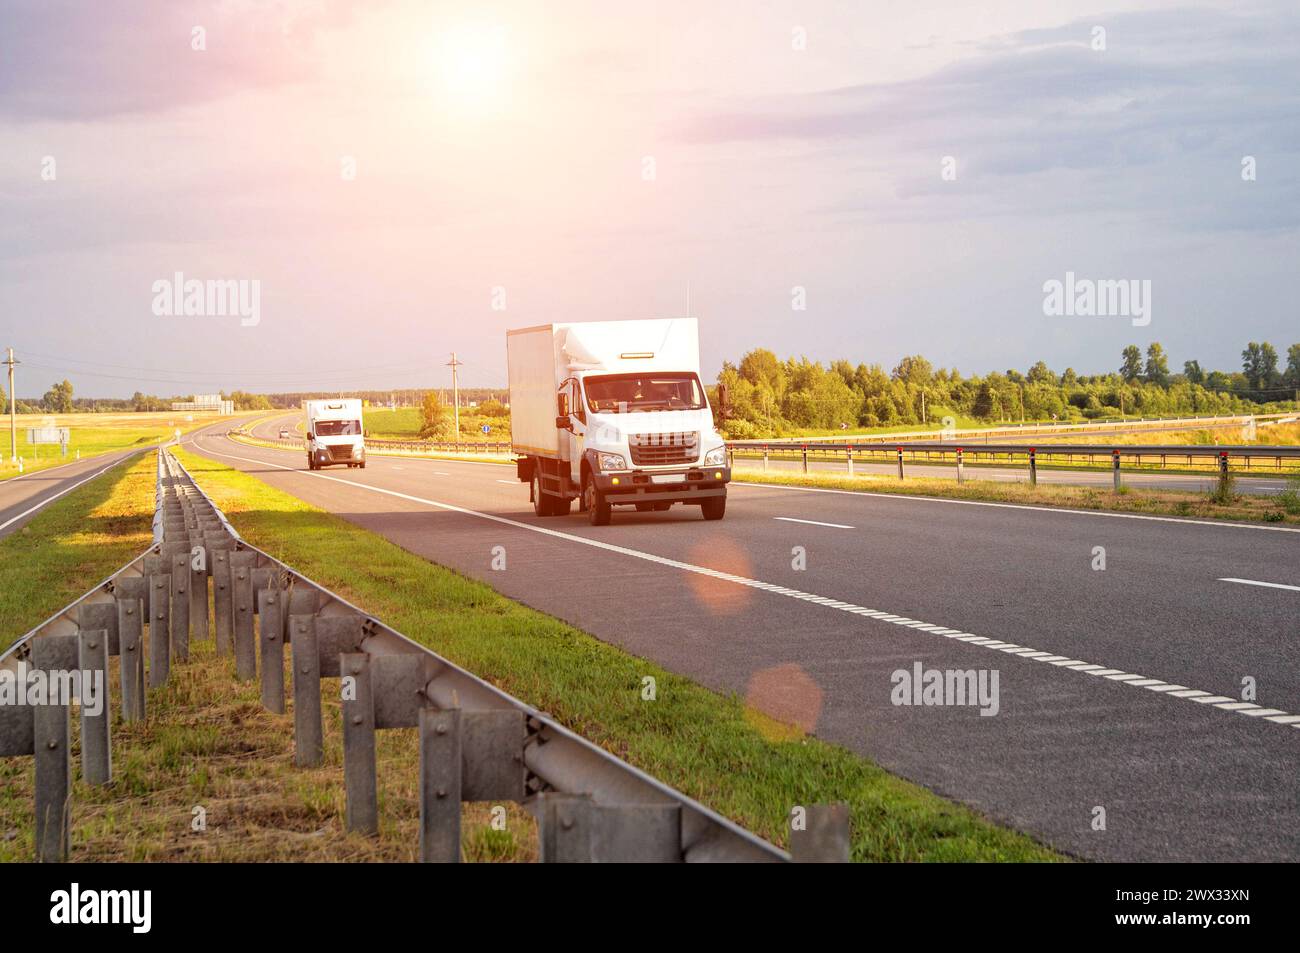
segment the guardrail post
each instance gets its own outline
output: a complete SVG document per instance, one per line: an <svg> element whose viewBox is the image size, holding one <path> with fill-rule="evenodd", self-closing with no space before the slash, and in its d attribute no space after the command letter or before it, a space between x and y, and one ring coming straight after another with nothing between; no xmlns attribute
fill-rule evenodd
<svg viewBox="0 0 1300 953"><path fill-rule="evenodd" d="M898 477L900 480L904 480L904 465L903 448L898 446L897 451L897 455Z"/></svg>
<svg viewBox="0 0 1300 953"><path fill-rule="evenodd" d="M421 862L455 863L460 861L462 770L461 710L457 709L440 710L424 707L419 710L420 832L419 852Z"/></svg>
<svg viewBox="0 0 1300 953"><path fill-rule="evenodd" d="M179 664L188 661L189 619L189 599L188 595L189 569L189 556L184 553L171 556L171 629L172 655Z"/></svg>
<svg viewBox="0 0 1300 953"><path fill-rule="evenodd" d="M234 650L236 665L236 677L243 682L257 677L257 650L254 635L254 626L252 569L246 566L231 565L231 592L233 607Z"/></svg>
<svg viewBox="0 0 1300 953"><path fill-rule="evenodd" d="M956 450L956 461L957 481L958 485L962 483L964 478L963 473L963 450L959 446Z"/></svg>
<svg viewBox="0 0 1300 953"><path fill-rule="evenodd" d="M592 861L590 819L590 795L546 792L538 795L538 826L539 860L544 863L587 863Z"/></svg>
<svg viewBox="0 0 1300 953"><path fill-rule="evenodd" d="M808 449L805 444L802 448L802 471L805 475L809 472L808 463Z"/></svg>
<svg viewBox="0 0 1300 953"><path fill-rule="evenodd" d="M853 449L851 445L849 445L846 450L847 464L847 474L850 478L854 476L854 470Z"/></svg>
<svg viewBox="0 0 1300 953"><path fill-rule="evenodd" d="M1112 450L1113 484L1114 490L1118 492L1121 488L1120 450Z"/></svg>
<svg viewBox="0 0 1300 953"><path fill-rule="evenodd" d="M803 809L805 813L802 829L792 828L790 834L790 851L792 860L797 863L848 863L850 842L849 806L844 803L810 805Z"/></svg>
<svg viewBox="0 0 1300 953"><path fill-rule="evenodd" d="M295 743L295 764L300 767L315 767L321 765L323 758L323 731L321 718L320 663L313 615L293 615L290 622L291 636L292 681L294 705Z"/></svg>
<svg viewBox="0 0 1300 953"><path fill-rule="evenodd" d="M229 654L232 650L231 575L230 571L229 552L219 550L212 553L213 601L215 620L215 649L218 656Z"/></svg>
<svg viewBox="0 0 1300 953"><path fill-rule="evenodd" d="M769 453L769 449L767 445L764 445L763 450L763 471L768 472Z"/></svg>
<svg viewBox="0 0 1300 953"><path fill-rule="evenodd" d="M103 630L83 630L78 631L78 666L85 678L88 673L92 679L97 672L101 680L101 712L97 715L90 715L83 697L81 705L81 752L82 774L88 784L101 785L111 782L111 710L108 695L108 668L107 633Z"/></svg>
<svg viewBox="0 0 1300 953"><path fill-rule="evenodd" d="M149 687L156 688L165 684L169 675L170 662L169 609L170 573L154 573L149 577L150 593L149 652Z"/></svg>
<svg viewBox="0 0 1300 953"><path fill-rule="evenodd" d="M367 834L378 834L375 715L370 673L370 656L363 652L341 654L340 671L344 681L342 702L344 765L346 804L346 830Z"/></svg>
<svg viewBox="0 0 1300 953"><path fill-rule="evenodd" d="M189 615L193 639L206 640L209 636L209 611L208 560L210 556L205 545L198 543L195 547L201 551L197 554L192 554L189 580L190 590ZM197 558L202 568L194 568L194 562Z"/></svg>
<svg viewBox="0 0 1300 953"><path fill-rule="evenodd" d="M41 704L33 706L33 752L35 763L35 836L36 858L38 862L66 861L70 847L70 807L71 771L69 708L66 701L62 704ZM64 653L59 637L46 636L33 639L31 659L34 668L47 672L59 669L58 658Z"/></svg>
<svg viewBox="0 0 1300 953"><path fill-rule="evenodd" d="M123 712L126 721L144 720L145 716L143 621L140 600L133 598L117 600L119 647L121 666L121 685Z"/></svg>
<svg viewBox="0 0 1300 953"><path fill-rule="evenodd" d="M1037 479L1036 450L1030 447L1028 455L1029 461L1029 478L1030 484L1036 486L1038 481Z"/></svg>
<svg viewBox="0 0 1300 953"><path fill-rule="evenodd" d="M261 699L264 707L275 714L283 714L285 709L283 635L284 605L285 593L272 587L258 593L260 622L259 631L261 650Z"/></svg>

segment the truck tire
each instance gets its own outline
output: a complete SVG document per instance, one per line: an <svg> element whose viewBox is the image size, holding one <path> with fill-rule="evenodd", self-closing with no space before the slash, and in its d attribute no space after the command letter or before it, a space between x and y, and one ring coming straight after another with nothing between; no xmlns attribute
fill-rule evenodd
<svg viewBox="0 0 1300 953"><path fill-rule="evenodd" d="M531 492L535 515L541 517L550 516L550 509L547 496L542 492L540 473L540 465L535 461L531 479Z"/></svg>
<svg viewBox="0 0 1300 953"><path fill-rule="evenodd" d="M718 520L722 519L725 513L726 501L726 496L708 497L701 501L701 509L704 520Z"/></svg>
<svg viewBox="0 0 1300 953"><path fill-rule="evenodd" d="M583 494L589 522L593 526L604 526L610 524L611 514L611 506L603 494L598 490L590 473L584 476Z"/></svg>
<svg viewBox="0 0 1300 953"><path fill-rule="evenodd" d="M312 456L309 452L307 455L307 461L309 470L315 470L316 466Z"/></svg>

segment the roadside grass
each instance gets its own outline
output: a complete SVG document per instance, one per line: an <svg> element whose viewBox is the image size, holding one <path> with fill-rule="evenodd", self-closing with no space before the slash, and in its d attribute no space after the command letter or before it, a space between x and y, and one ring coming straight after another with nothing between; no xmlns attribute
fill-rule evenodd
<svg viewBox="0 0 1300 953"><path fill-rule="evenodd" d="M147 453L119 464L106 473L49 504L23 526L0 540L0 650L144 551L151 544L157 458Z"/></svg>
<svg viewBox="0 0 1300 953"><path fill-rule="evenodd" d="M28 473L76 461L78 451L81 459L113 451L154 444L171 437L178 428L184 433L215 422L234 419L215 415L188 420L185 412L159 413L79 414L29 414L18 416L17 439L18 454L23 460L23 472ZM69 428L68 456L63 456L59 445L32 445L27 442L27 428L38 428L47 425ZM0 436L0 481L20 475L18 467L11 462L7 437Z"/></svg>
<svg viewBox="0 0 1300 953"><path fill-rule="evenodd" d="M610 751L776 843L787 844L786 819L793 805L843 800L851 804L853 859L861 861L1038 861L1066 859L1024 835L998 826L971 810L885 772L871 762L749 708L739 696L723 696L600 641L560 621L501 596L486 585L432 563L338 517L316 509L252 477L183 450L175 454L246 539L418 641L545 712ZM656 678L657 701L641 700L642 678Z"/></svg>
<svg viewBox="0 0 1300 953"><path fill-rule="evenodd" d="M909 477L900 481L897 477L878 474L842 475L815 473L789 473L739 466L732 471L734 482L834 489L863 492L1120 512L1193 518L1300 524L1300 510L1285 493L1272 497L1236 493L1232 490L1207 492L1162 490L1124 485L1119 493L1107 488L987 481L969 478L959 485L952 479Z"/></svg>

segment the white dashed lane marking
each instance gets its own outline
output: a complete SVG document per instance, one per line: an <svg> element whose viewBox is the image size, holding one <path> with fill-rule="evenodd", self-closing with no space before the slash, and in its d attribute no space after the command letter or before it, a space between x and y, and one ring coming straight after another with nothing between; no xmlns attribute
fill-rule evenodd
<svg viewBox="0 0 1300 953"><path fill-rule="evenodd" d="M998 651L1146 690L1279 724L1300 728L1300 716L1255 704L1072 658L1039 651L1030 647L989 638L862 606L610 543L504 517L316 472L302 471L266 461L207 450L214 455L302 474L485 520L712 578L896 625L915 629L992 651Z"/></svg>
<svg viewBox="0 0 1300 953"><path fill-rule="evenodd" d="M787 517L774 517L773 520L812 525L831 528L850 529L856 528L850 525Z"/></svg>
<svg viewBox="0 0 1300 953"><path fill-rule="evenodd" d="M1262 581L1227 577L1217 579L1218 581L1263 587L1294 591L1300 592L1300 586Z"/></svg>

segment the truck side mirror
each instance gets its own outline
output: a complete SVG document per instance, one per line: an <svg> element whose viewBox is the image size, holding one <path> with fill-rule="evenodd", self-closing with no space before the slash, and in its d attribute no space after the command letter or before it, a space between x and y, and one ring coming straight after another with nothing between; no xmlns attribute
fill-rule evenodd
<svg viewBox="0 0 1300 953"><path fill-rule="evenodd" d="M560 416L565 417L569 416L568 397L567 393L562 392L557 395L557 411Z"/></svg>
<svg viewBox="0 0 1300 953"><path fill-rule="evenodd" d="M307 432L306 437L309 440L314 439L314 435L311 431Z"/></svg>
<svg viewBox="0 0 1300 953"><path fill-rule="evenodd" d="M568 416L557 416L555 419L555 424L557 429L566 430L571 429L571 424Z"/></svg>

